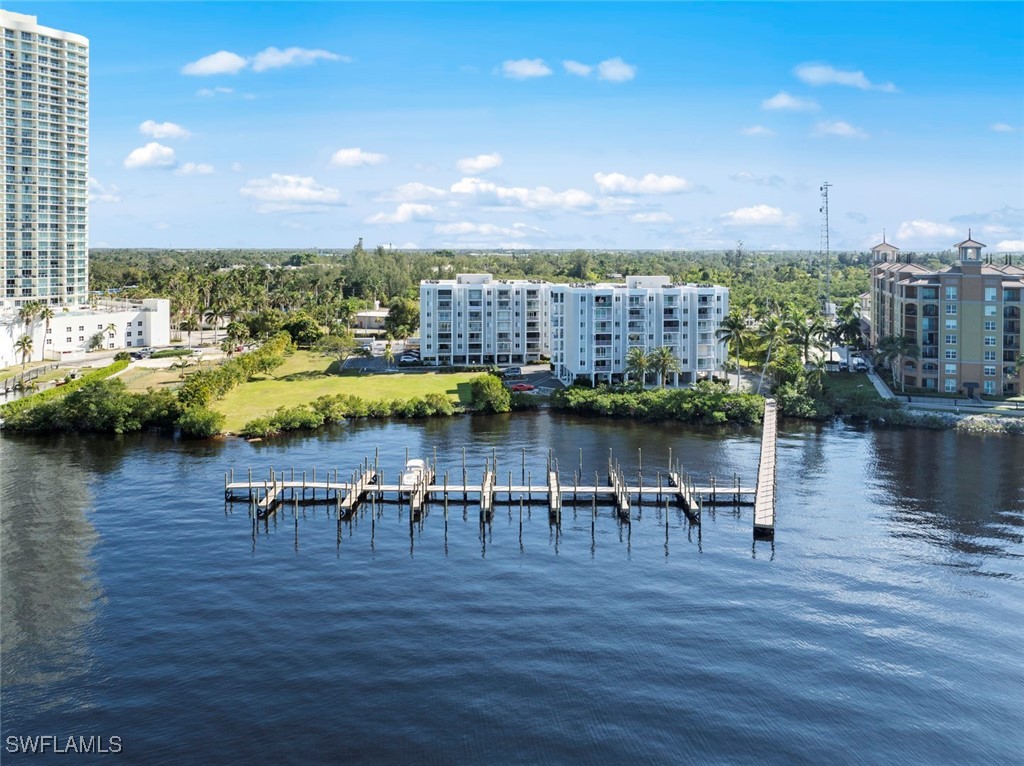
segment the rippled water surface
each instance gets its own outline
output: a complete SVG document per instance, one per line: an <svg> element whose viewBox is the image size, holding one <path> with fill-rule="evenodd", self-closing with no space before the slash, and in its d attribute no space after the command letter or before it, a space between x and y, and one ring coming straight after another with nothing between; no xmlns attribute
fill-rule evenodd
<svg viewBox="0 0 1024 766"><path fill-rule="evenodd" d="M409 453L429 457L461 479L463 446L473 481L493 450L502 480L520 482L523 446L534 482L541 483L549 446L568 485L583 453L585 476L604 469L609 447L632 477L641 447L645 482L666 466L669 446L695 476L755 478L759 434L570 419L545 415L345 426L322 435L255 444L235 440L191 444L156 436L31 439L0 437L0 568L3 735L120 736L127 762L359 763L1022 763L1024 750L1024 589L1024 438L785 426L779 442L779 514L775 543L753 540L750 508L705 508L698 525L673 508L641 507L624 526L606 505L566 504L560 529L549 525L546 505L525 505L520 532L519 505L501 506L482 529L476 502L433 503L425 519L410 525L407 509L392 505L339 522L333 510L289 504L254 526L246 504L223 503L224 471L339 469L345 475L377 448L381 467L393 476Z"/></svg>

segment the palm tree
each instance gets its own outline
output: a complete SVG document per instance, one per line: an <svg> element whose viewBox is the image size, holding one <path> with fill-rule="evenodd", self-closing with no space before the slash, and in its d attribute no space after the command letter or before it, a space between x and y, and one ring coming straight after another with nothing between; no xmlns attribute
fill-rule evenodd
<svg viewBox="0 0 1024 766"><path fill-rule="evenodd" d="M1015 370L1018 374L1024 367L1024 353L1022 353L1016 361L1015 366Z"/></svg>
<svg viewBox="0 0 1024 766"><path fill-rule="evenodd" d="M389 369L391 367L395 359L393 350L391 342L389 341L386 346L383 355L386 365Z"/></svg>
<svg viewBox="0 0 1024 766"><path fill-rule="evenodd" d="M179 329L188 333L188 345L191 349L191 336L193 332L198 330L199 326L194 316L189 316L180 324Z"/></svg>
<svg viewBox="0 0 1024 766"><path fill-rule="evenodd" d="M631 380L636 380L642 388L646 381L646 375L651 369L651 358L643 347L633 347L628 350L626 357L626 372Z"/></svg>
<svg viewBox="0 0 1024 766"><path fill-rule="evenodd" d="M116 334L117 328L115 324L112 322L106 326L105 331L108 335L108 337L114 337ZM115 344L116 346L116 339Z"/></svg>
<svg viewBox="0 0 1024 766"><path fill-rule="evenodd" d="M901 387L901 392L905 392L905 365L904 360L909 359L916 360L920 358L920 347L903 334L899 336L886 336L880 340L877 349L879 361L890 366L894 381L897 377L897 369L899 369L899 379Z"/></svg>
<svg viewBox="0 0 1024 766"><path fill-rule="evenodd" d="M40 309L40 304L36 301L32 301L25 304L19 309L18 316L24 324L26 332L34 321Z"/></svg>
<svg viewBox="0 0 1024 766"><path fill-rule="evenodd" d="M660 387L664 388L668 374L682 371L681 367L678 359L670 347L663 346L655 349L649 354L650 362L650 369L658 374L660 379Z"/></svg>
<svg viewBox="0 0 1024 766"><path fill-rule="evenodd" d="M827 335L827 329L821 316L817 315L809 318L803 311L797 311L789 314L784 321L790 333L790 339L800 347L802 360L805 364L810 361L810 352L812 348L816 350L824 350L823 338Z"/></svg>
<svg viewBox="0 0 1024 766"><path fill-rule="evenodd" d="M787 328L778 316L770 315L762 321L758 331L758 337L766 344L767 352L757 390L758 394L762 389L766 370L771 361L772 355L776 348L784 344L788 335Z"/></svg>
<svg viewBox="0 0 1024 766"><path fill-rule="evenodd" d="M31 336L27 334L22 334L14 344L15 349L22 355L22 365L24 371L28 359L31 355L33 347L33 341Z"/></svg>
<svg viewBox="0 0 1024 766"><path fill-rule="evenodd" d="M716 333L718 339L724 341L731 346L735 354L736 363L737 391L740 385L740 357L742 347L746 342L748 336L746 323L742 315L737 312L733 311L724 319Z"/></svg>
<svg viewBox="0 0 1024 766"><path fill-rule="evenodd" d="M45 336L49 334L51 320L55 317L55 312L51 306L45 305L40 308L39 313L39 318L44 320L45 324L44 347L41 351L41 359L42 361L45 350L45 344L47 339Z"/></svg>

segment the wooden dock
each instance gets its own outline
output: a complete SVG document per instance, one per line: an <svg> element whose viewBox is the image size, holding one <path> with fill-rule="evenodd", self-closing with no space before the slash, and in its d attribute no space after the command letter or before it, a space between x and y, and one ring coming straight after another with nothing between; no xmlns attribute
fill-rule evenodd
<svg viewBox="0 0 1024 766"><path fill-rule="evenodd" d="M776 473L777 441L777 405L775 399L766 399L756 492L754 503L754 529L755 535L773 536L775 525L777 471Z"/></svg>
<svg viewBox="0 0 1024 766"><path fill-rule="evenodd" d="M754 506L755 535L771 534L775 526L775 504L776 404L770 399L766 405L757 485L744 485L736 474L724 479L712 475L698 482L669 451L669 469L644 473L642 456L638 449L637 472L628 479L620 464L609 455L607 465L607 484L601 484L596 472L592 483L582 484L582 452L579 471L572 471L572 484L564 484L557 462L549 453L544 484L533 484L523 451L522 481L514 483L511 470L505 483L499 483L496 456L486 459L479 485L469 483L464 454L461 482L452 482L448 470L438 475L436 449L433 462L424 461L427 467L413 487L401 483L401 470L395 473L399 483L387 483L376 459L365 458L348 476L336 470L287 473L270 468L266 478L254 478L251 468L242 480L236 480L234 468L224 475L225 500L229 502L247 501L256 516L268 516L283 502L322 503L337 509L338 519L350 518L363 502L409 504L410 519L423 515L432 500L443 500L446 514L449 501L459 499L465 504L477 499L482 521L492 518L496 504L546 502L551 522L560 526L564 503L595 505L609 501L621 522L629 524L633 506L674 504L685 509L692 523L699 524L704 506Z"/></svg>

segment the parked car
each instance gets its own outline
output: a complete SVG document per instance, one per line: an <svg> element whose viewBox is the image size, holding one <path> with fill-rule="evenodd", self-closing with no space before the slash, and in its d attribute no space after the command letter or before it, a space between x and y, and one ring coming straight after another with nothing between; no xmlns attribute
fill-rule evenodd
<svg viewBox="0 0 1024 766"><path fill-rule="evenodd" d="M130 354L130 358L134 360L140 360L144 358L144 355L140 352L131 352Z"/></svg>
<svg viewBox="0 0 1024 766"><path fill-rule="evenodd" d="M863 358L857 357L852 359L851 364L853 370L858 372L862 372L867 371L868 367L866 362Z"/></svg>
<svg viewBox="0 0 1024 766"><path fill-rule="evenodd" d="M518 392L522 393L529 392L535 390L535 386L527 383L518 383L510 386L510 390L514 392Z"/></svg>
<svg viewBox="0 0 1024 766"><path fill-rule="evenodd" d="M503 377L508 378L517 378L522 377L522 367L509 367L504 369L503 373Z"/></svg>

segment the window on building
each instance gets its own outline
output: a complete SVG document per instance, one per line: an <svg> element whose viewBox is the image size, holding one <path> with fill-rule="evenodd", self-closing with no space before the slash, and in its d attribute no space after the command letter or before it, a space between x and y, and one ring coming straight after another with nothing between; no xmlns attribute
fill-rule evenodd
<svg viewBox="0 0 1024 766"><path fill-rule="evenodd" d="M984 346L996 346L996 336L984 336Z"/></svg>
<svg viewBox="0 0 1024 766"><path fill-rule="evenodd" d="M992 320L986 320L984 323L984 329L987 331L996 331L996 321Z"/></svg>
<svg viewBox="0 0 1024 766"><path fill-rule="evenodd" d="M945 343L955 345L958 340L958 336L954 334L946 334L945 337Z"/></svg>
<svg viewBox="0 0 1024 766"><path fill-rule="evenodd" d="M985 394L991 395L995 393L995 381L984 381L983 388Z"/></svg>
<svg viewBox="0 0 1024 766"><path fill-rule="evenodd" d="M997 301L997 287L984 287L984 301Z"/></svg>
<svg viewBox="0 0 1024 766"><path fill-rule="evenodd" d="M957 391L957 382L955 378L945 378L945 392L950 393Z"/></svg>
<svg viewBox="0 0 1024 766"><path fill-rule="evenodd" d="M994 305L986 305L984 309L984 315L987 317L993 317L997 315L997 307Z"/></svg>
<svg viewBox="0 0 1024 766"><path fill-rule="evenodd" d="M996 372L996 366L989 366L987 365L983 368L985 376L995 376Z"/></svg>
<svg viewBox="0 0 1024 766"><path fill-rule="evenodd" d="M957 330L957 319L945 319L945 330Z"/></svg>
<svg viewBox="0 0 1024 766"><path fill-rule="evenodd" d="M955 375L957 371L957 364L945 364L945 375Z"/></svg>
<svg viewBox="0 0 1024 766"><path fill-rule="evenodd" d="M996 361L996 351L985 350L984 353L984 361Z"/></svg>
<svg viewBox="0 0 1024 766"><path fill-rule="evenodd" d="M945 312L948 315L954 316L958 314L958 310L957 304L947 304Z"/></svg>
<svg viewBox="0 0 1024 766"><path fill-rule="evenodd" d="M953 301L957 300L957 286L947 286L945 289L945 299L949 301Z"/></svg>
<svg viewBox="0 0 1024 766"><path fill-rule="evenodd" d="M945 349L945 358L948 359L953 360L957 359L957 349Z"/></svg>

